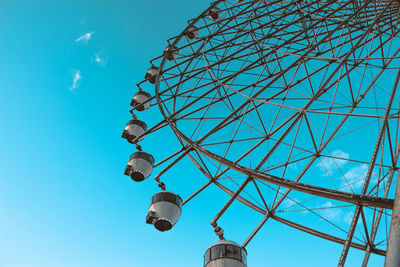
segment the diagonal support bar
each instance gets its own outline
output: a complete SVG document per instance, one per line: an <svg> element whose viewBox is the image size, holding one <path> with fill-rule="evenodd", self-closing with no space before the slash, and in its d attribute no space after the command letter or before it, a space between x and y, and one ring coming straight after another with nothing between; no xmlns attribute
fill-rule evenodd
<svg viewBox="0 0 400 267"><path fill-rule="evenodd" d="M383 117L382 123L377 140L369 166L361 193L362 197L366 194L368 187L372 174L374 167L379 151L380 146L382 142L383 137L390 113L391 108L394 100L400 77L400 70L399 68L393 87L386 109L384 119ZM351 241L353 237L361 211L362 207L357 205L352 221L346 240L339 262L338 266L342 267L345 263L350 246Z"/></svg>

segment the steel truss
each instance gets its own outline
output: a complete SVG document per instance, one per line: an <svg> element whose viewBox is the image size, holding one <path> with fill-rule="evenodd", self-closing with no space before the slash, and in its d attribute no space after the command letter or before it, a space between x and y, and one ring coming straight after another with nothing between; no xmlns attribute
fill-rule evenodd
<svg viewBox="0 0 400 267"><path fill-rule="evenodd" d="M157 164L161 169L155 178L158 182L167 171L187 155L208 179L207 183L193 193L184 201L184 205L214 183L231 197L211 222L212 227L218 227L218 220L225 214L232 203L237 200L263 215L263 219L241 246L246 247L270 218L298 230L344 245L337 266L344 266L350 247L365 251L363 266L367 266L371 253L385 256L388 237L387 231L394 202L394 186L399 167L400 141L399 131L400 109L398 82L400 76L399 1L360 0L354 1L247 1L221 0L215 2L189 24L182 34L169 40L169 47L176 47L177 55L168 61L166 53L150 62L160 69L151 106L158 106L164 119L149 129L143 135L162 131L167 126L173 130L181 145L179 149ZM209 19L209 11L215 7L220 9L220 19ZM196 38L189 39L186 34L193 26L200 32ZM149 83L145 80L137 84L140 90L146 90ZM302 219L310 216L318 218L317 222ZM341 214L345 219L339 219L331 214Z"/></svg>

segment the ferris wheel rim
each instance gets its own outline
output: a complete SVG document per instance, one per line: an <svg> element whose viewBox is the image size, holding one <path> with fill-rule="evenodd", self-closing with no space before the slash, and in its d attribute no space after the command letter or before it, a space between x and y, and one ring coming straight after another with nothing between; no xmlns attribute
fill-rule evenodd
<svg viewBox="0 0 400 267"><path fill-rule="evenodd" d="M175 133L178 136L192 147L205 156L206 156L229 168L240 172L243 174L277 185L300 192L323 197L328 199L337 200L358 205L391 209L393 205L394 200L390 198L386 198L363 196L360 194L353 194L346 192L337 190L333 190L322 187L298 182L291 180L281 178L258 171L253 170L247 167L243 166L221 157L199 145L184 134L178 129L176 125L164 111L164 109L161 104L163 102L159 93L160 81L159 77L162 75L164 65L167 60L166 56L163 55L162 60L159 66L160 71L157 75L158 77L155 84L155 96L157 100L157 104L162 115ZM171 46L175 46L184 36L185 31L191 27L206 14L211 9L225 0L219 0L214 2L185 28L180 35L175 38L171 45Z"/></svg>
<svg viewBox="0 0 400 267"><path fill-rule="evenodd" d="M160 105L161 112L168 123L175 133L186 142L194 149L202 154L231 169L238 171L243 174L277 185L300 192L307 193L312 195L319 196L329 199L336 200L363 206L376 207L381 208L392 209L394 200L389 198L372 197L359 194L354 194L342 191L328 189L323 187L306 184L291 180L285 179L254 170L244 166L240 165L222 157L210 151L199 145L181 132L176 126L176 124L169 119ZM157 92L156 96L160 102L159 94Z"/></svg>
<svg viewBox="0 0 400 267"><path fill-rule="evenodd" d="M302 9L298 4L296 1L294 1L299 10L305 14L312 17L324 19L336 21L344 21L344 19L336 17L326 17L315 15ZM360 19L357 18L349 20L352 21L372 21L375 19L368 19L364 18ZM380 0L380 3L382 3L386 0Z"/></svg>
<svg viewBox="0 0 400 267"><path fill-rule="evenodd" d="M250 208L276 221L288 226L320 238L340 244L344 244L345 240L336 236L331 235L300 224L294 222L276 215L275 213L268 213L268 211L262 209L246 199L246 198L238 195L237 200ZM371 249L371 253L383 256L385 256L387 251L373 247L368 249L368 244L363 244L352 242L350 246L357 249L364 251ZM215 180L214 184L230 196L234 195L234 192ZM242 246L246 247L246 241Z"/></svg>
<svg viewBox="0 0 400 267"><path fill-rule="evenodd" d="M361 194L353 194L349 195L347 192L331 190L323 187L319 187L308 184L305 184L290 180L284 181L278 181L280 177L273 176L260 172L255 172L251 169L237 164L231 161L227 162L228 160L206 149L192 140L179 130L175 122L164 112L164 108L162 106L162 101L159 89L160 89L160 81L159 77L161 76L166 60L166 58L164 54L160 66L160 71L157 75L157 80L155 84L155 97L161 113L166 121L180 140L187 143L190 147L195 148L196 151L207 157L220 163L226 167L239 171L239 172L253 177L262 180L272 183L273 180L279 185L295 191L302 192L301 187L308 187L313 188L314 192L315 193L320 190L323 191L329 190L338 195L340 199L339 200L360 206L377 207L388 209L391 209L393 204L393 199L389 198L379 198L364 196L359 195ZM184 36L184 32L189 28L194 25L213 7L224 1L225 0L220 0L215 2L199 16L191 22L179 36L175 38L172 44L173 45L177 44ZM323 193L321 196L328 199L337 199L335 198L327 197L329 193ZM378 253L371 251L373 253L384 255L384 251L378 251ZM311 190L304 193L318 196L319 194L310 194ZM374 249L370 247L364 247L366 248L361 250ZM291 185L290 183L295 183L295 185ZM244 202L242 200L238 199L239 201ZM219 182L213 182L216 184ZM354 247L352 244L350 246ZM292 226L290 227L297 228Z"/></svg>

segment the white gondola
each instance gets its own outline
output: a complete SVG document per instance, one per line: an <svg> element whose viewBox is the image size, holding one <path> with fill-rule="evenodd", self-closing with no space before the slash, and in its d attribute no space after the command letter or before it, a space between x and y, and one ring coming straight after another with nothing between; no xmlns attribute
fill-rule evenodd
<svg viewBox="0 0 400 267"><path fill-rule="evenodd" d="M145 136L143 134L146 132L147 128L147 124L142 121L135 119L129 121L128 122L122 134L122 138L126 139L128 142L132 143L136 143L143 140ZM133 140L140 136L142 136L137 140L135 141Z"/></svg>
<svg viewBox="0 0 400 267"><path fill-rule="evenodd" d="M198 28L194 27L196 26L192 26L188 28L187 28L185 32L184 33L184 34L187 38L191 40L197 37L199 32Z"/></svg>
<svg viewBox="0 0 400 267"><path fill-rule="evenodd" d="M225 240L220 240L214 244L209 248L207 250L204 256L204 267L247 267L247 254L246 250L234 242Z"/></svg>
<svg viewBox="0 0 400 267"><path fill-rule="evenodd" d="M154 66L150 67L152 68L149 68L145 75L145 79L149 81L150 83L154 84L156 83L159 72L159 68Z"/></svg>
<svg viewBox="0 0 400 267"><path fill-rule="evenodd" d="M151 200L151 204L149 210L149 212L146 218L146 223L154 225L156 229L163 232L171 229L176 223L180 217L182 212L182 200L180 196L171 192L167 191L161 191L153 196Z"/></svg>
<svg viewBox="0 0 400 267"><path fill-rule="evenodd" d="M218 21L221 17L221 10L219 9L220 8L214 7L209 10L208 16L211 20Z"/></svg>
<svg viewBox="0 0 400 267"><path fill-rule="evenodd" d="M178 50L177 47L173 46L169 46L167 47L166 47L164 51L164 55L166 58L166 59L171 61L172 60L176 58L178 54Z"/></svg>
<svg viewBox="0 0 400 267"><path fill-rule="evenodd" d="M138 111L142 111L146 110L150 107L151 103L151 100L150 100L152 96L148 93L143 91L138 91L134 96L131 102L131 106L135 108Z"/></svg>
<svg viewBox="0 0 400 267"><path fill-rule="evenodd" d="M134 181L139 182L144 180L150 176L153 170L155 160L154 160L153 156L145 152L140 151L132 154L125 170L125 175L130 176Z"/></svg>

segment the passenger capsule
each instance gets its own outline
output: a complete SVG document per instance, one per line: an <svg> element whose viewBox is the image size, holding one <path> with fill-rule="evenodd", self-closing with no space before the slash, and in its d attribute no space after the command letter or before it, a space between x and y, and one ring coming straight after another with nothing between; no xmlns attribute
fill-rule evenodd
<svg viewBox="0 0 400 267"><path fill-rule="evenodd" d="M187 28L184 33L184 34L187 38L191 40L197 37L199 32L198 28L197 28L193 26L190 26L192 27Z"/></svg>
<svg viewBox="0 0 400 267"><path fill-rule="evenodd" d="M125 170L125 175L130 176L134 181L139 182L144 180L150 176L153 170L154 163L155 161L152 155L149 154L145 152L140 151L132 154Z"/></svg>
<svg viewBox="0 0 400 267"><path fill-rule="evenodd" d="M173 46L168 46L164 51L164 55L166 58L166 59L171 61L172 60L176 58L178 54L178 50L177 47Z"/></svg>
<svg viewBox="0 0 400 267"><path fill-rule="evenodd" d="M182 200L180 196L171 192L167 191L161 191L153 196L151 200L151 204L149 210L149 212L146 218L146 223L154 225L156 229L163 232L171 229L176 223L181 216L182 208Z"/></svg>
<svg viewBox="0 0 400 267"><path fill-rule="evenodd" d="M221 15L220 16L221 10L219 8L215 7L214 7L209 10L208 17L212 20L216 21L219 20Z"/></svg>
<svg viewBox="0 0 400 267"><path fill-rule="evenodd" d="M157 77L159 73L159 68L154 66L153 66L149 69L148 70L145 75L145 79L149 81L150 83L155 84L157 80Z"/></svg>
<svg viewBox="0 0 400 267"><path fill-rule="evenodd" d="M221 240L209 247L204 256L204 267L247 267L247 254L246 250L234 242L225 240Z"/></svg>
<svg viewBox="0 0 400 267"><path fill-rule="evenodd" d="M143 91L138 91L134 96L131 102L131 106L135 108L138 111L142 111L146 110L150 107L151 101L152 100L150 100L152 96L148 93Z"/></svg>
<svg viewBox="0 0 400 267"><path fill-rule="evenodd" d="M145 133L147 129L147 125L142 121L135 119L129 121L128 122L122 134L122 138L126 139L128 142L132 143L136 143L143 140L144 139L144 135L137 140L135 142L134 139L140 136Z"/></svg>

